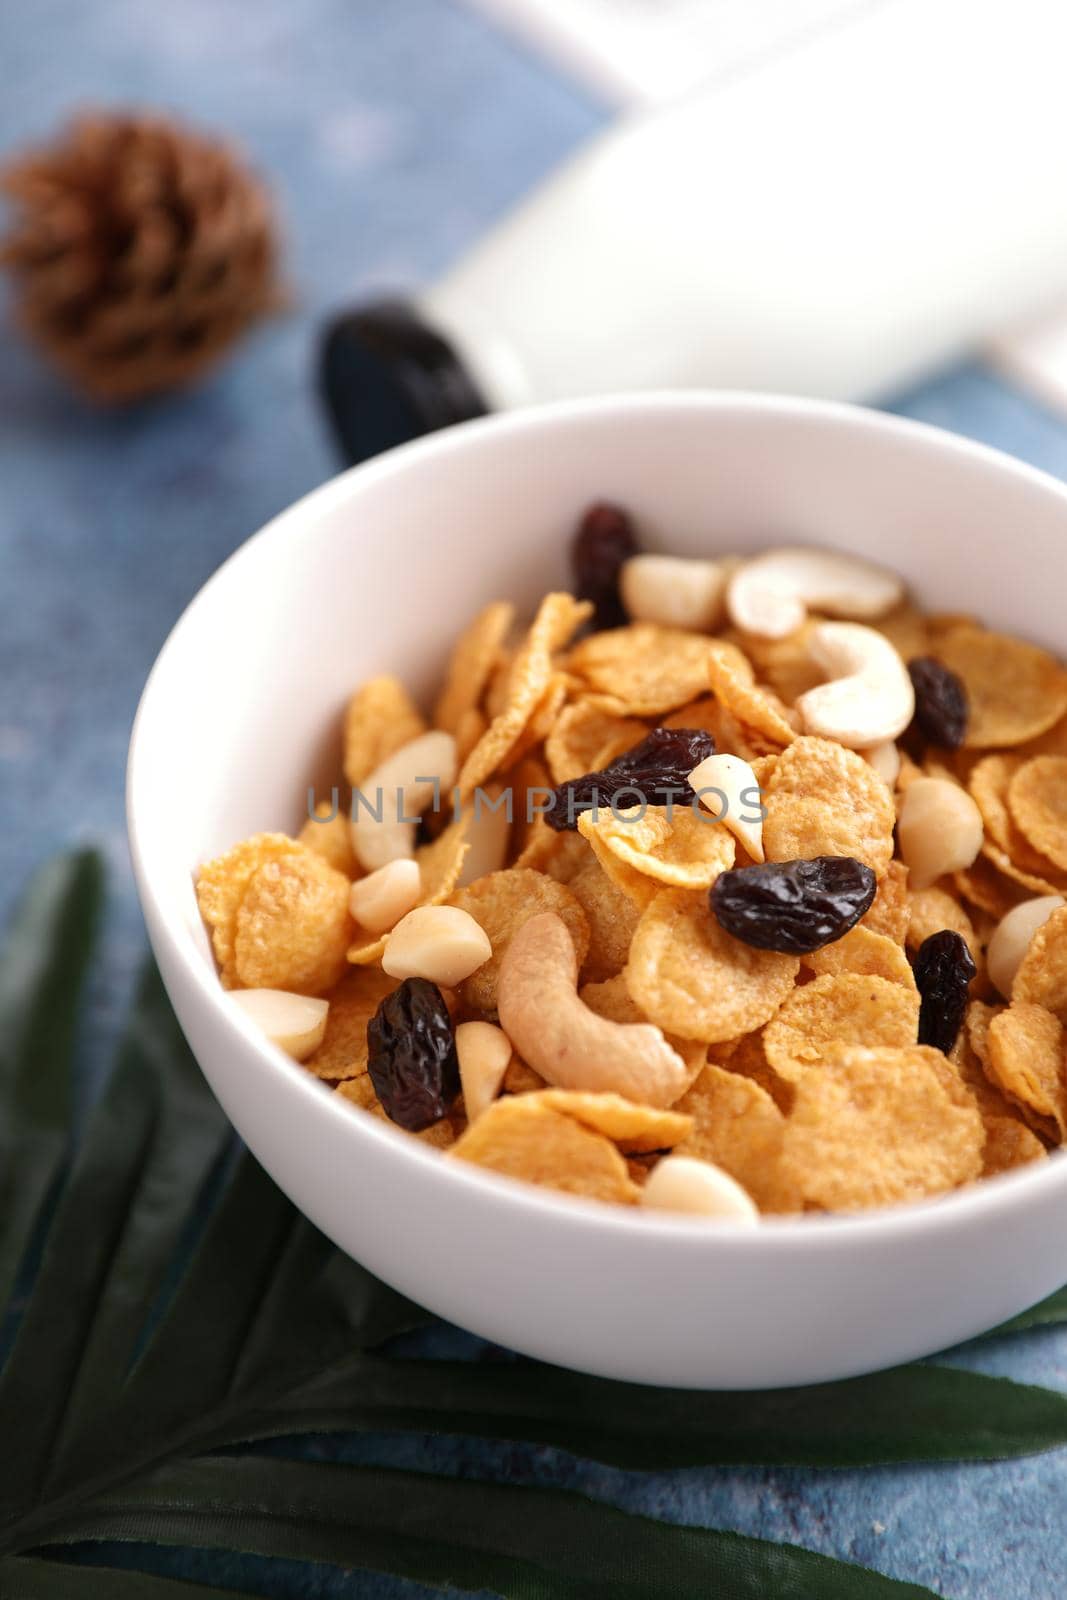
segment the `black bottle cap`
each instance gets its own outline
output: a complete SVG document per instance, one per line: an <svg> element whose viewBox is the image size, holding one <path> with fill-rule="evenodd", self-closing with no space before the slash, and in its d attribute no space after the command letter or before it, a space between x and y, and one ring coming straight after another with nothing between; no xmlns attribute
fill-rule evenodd
<svg viewBox="0 0 1067 1600"><path fill-rule="evenodd" d="M382 300L336 318L327 328L320 350L319 383L344 459L352 465L431 431L485 414L488 407L453 347L404 301Z"/></svg>

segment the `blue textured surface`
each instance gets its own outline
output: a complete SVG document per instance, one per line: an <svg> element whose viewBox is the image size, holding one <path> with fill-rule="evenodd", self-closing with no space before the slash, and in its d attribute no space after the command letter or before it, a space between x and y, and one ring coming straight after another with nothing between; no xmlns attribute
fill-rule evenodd
<svg viewBox="0 0 1067 1600"><path fill-rule="evenodd" d="M165 7L140 0L35 0L32 6L0 7L0 155L45 132L81 101L163 104L240 137L276 185L289 225L295 313L257 335L208 387L122 418L89 414L11 341L0 342L0 913L36 862L73 839L103 840L114 870L108 969L97 981L85 1042L83 1082L87 1095L110 1048L144 939L126 862L122 808L124 751L137 696L151 660L180 609L222 558L270 515L331 473L334 464L310 385L312 334L324 312L368 287L412 284L435 273L515 197L602 120L601 111L448 0L256 0L173 0ZM1052 1600L1067 1590L1063 1534L1067 1465L1062 1452L1002 1466L832 1473L786 1471L628 1473L579 1462L551 1448L447 1439L367 1437L307 1442L306 1455L565 1485L656 1516L784 1539L925 1583L954 1600ZM904 400L897 409L984 439L1067 477L1067 428L978 369L962 368ZM217 1556L160 1557L158 1566L209 1582L253 1578L256 1592L280 1596L411 1596L422 1586L282 1564L248 1566ZM1047 1332L953 1357L983 1370L1067 1389L1067 1333ZM441 1329L430 1342L466 1351L473 1343Z"/></svg>

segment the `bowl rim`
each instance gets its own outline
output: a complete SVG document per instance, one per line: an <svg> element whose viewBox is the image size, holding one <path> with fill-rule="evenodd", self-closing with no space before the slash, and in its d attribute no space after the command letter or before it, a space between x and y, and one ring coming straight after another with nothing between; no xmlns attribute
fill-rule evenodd
<svg viewBox="0 0 1067 1600"><path fill-rule="evenodd" d="M689 1248L817 1250L894 1244L918 1230L930 1239L980 1224L992 1212L1011 1214L1057 1189L1067 1195L1067 1152L973 1183L945 1195L867 1211L762 1217L756 1228L675 1213L612 1205L540 1187L464 1162L444 1163L440 1152L348 1104L268 1040L238 1008L229 1006L219 978L171 926L142 835L139 816L144 731L157 685L209 594L257 549L289 539L309 521L373 483L419 470L424 461L483 448L482 440L568 428L580 423L671 413L765 415L899 437L942 456L974 461L995 472L1006 472L1057 499L1067 519L1067 486L1049 474L996 448L924 422L845 402L757 392L688 389L614 394L551 402L478 418L416 439L343 471L286 506L233 551L190 599L163 641L141 693L131 731L126 772L126 811L130 850L140 899L166 937L169 954L226 1033L245 1042L266 1074L283 1075L295 1093L307 1096L308 1114L345 1119L354 1143L367 1138L429 1180L432 1168L444 1183L464 1186L472 1199L481 1196L500 1210L545 1216L580 1229L605 1229Z"/></svg>

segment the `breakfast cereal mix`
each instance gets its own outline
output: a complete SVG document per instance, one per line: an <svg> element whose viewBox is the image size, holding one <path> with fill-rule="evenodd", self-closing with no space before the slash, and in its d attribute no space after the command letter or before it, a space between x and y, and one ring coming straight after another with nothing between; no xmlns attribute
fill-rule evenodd
<svg viewBox="0 0 1067 1600"><path fill-rule="evenodd" d="M1067 894L1067 670L1047 652L959 612L929 615L892 575L844 552L771 549L759 561L716 558L723 595L696 615L678 562L679 606L665 602L663 568L640 560L639 530L623 510L600 504L581 519L573 546L576 593L548 593L525 623L505 597L455 621L451 654L434 692L418 704L387 668L355 689L342 718L343 761L329 799L312 794L293 834L260 832L200 868L195 887L224 988L250 990L245 1016L273 1016L303 995L327 1002L322 1038L272 1033L338 1103L416 1137L431 1151L587 1200L732 1215L808 1216L923 1200L1045 1160L1067 1140L1067 907L1029 902ZM731 817L745 769L713 760L724 790L700 803L690 777L719 755L747 762L755 785L751 815ZM862 670L833 684L836 720L807 697L829 682L824 639L844 639ZM788 584L800 568L827 581L823 606L796 605ZM489 1072L478 1073L475 1040L496 1042ZM307 793L307 774L293 773L294 802ZM644 619L692 616L693 628ZM375 782L388 804L373 814Z"/></svg>

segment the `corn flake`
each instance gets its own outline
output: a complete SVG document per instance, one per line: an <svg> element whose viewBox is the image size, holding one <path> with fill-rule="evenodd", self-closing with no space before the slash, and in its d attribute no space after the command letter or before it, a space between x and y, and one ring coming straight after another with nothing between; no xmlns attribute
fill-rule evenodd
<svg viewBox="0 0 1067 1600"><path fill-rule="evenodd" d="M402 684L393 676L383 675L368 681L352 696L347 709L344 728L344 773L348 783L357 788L383 761L427 730L427 725Z"/></svg>
<svg viewBox="0 0 1067 1600"><path fill-rule="evenodd" d="M608 710L619 709L633 716L658 716L696 698L707 686L708 636L649 623L636 623L622 628L594 633L579 643L570 653L566 668L584 680L591 690L607 698L601 702Z"/></svg>
<svg viewBox="0 0 1067 1600"><path fill-rule="evenodd" d="M708 1043L737 1038L769 1020L793 988L799 965L795 957L753 948L730 937L710 914L706 895L674 889L661 890L643 912L633 940L625 978L630 994L649 1019L667 1031Z"/></svg>
<svg viewBox="0 0 1067 1600"><path fill-rule="evenodd" d="M814 952L801 956L801 966L818 976L848 974L879 977L911 989L916 988L913 972L903 948L894 940L858 924L840 939Z"/></svg>
<svg viewBox="0 0 1067 1600"><path fill-rule="evenodd" d="M349 819L343 810L323 801L316 805L314 818L310 817L306 820L298 836L298 842L317 854L336 870L342 872L351 880L362 876L362 870L356 859L352 845Z"/></svg>
<svg viewBox="0 0 1067 1600"><path fill-rule="evenodd" d="M971 748L1017 746L1042 734L1067 714L1067 673L1050 654L1019 639L974 626L953 627L938 640L938 657L964 681L970 703L965 744Z"/></svg>
<svg viewBox="0 0 1067 1600"><path fill-rule="evenodd" d="M905 1048L843 1048L816 1073L806 1073L797 1084L794 1109L786 1125L781 1162L782 1178L811 1206L833 1210L852 1210L903 1203L943 1193L980 1176L986 1133L979 1113L939 1050L913 1045Z"/></svg>
<svg viewBox="0 0 1067 1600"><path fill-rule="evenodd" d="M486 606L462 634L454 647L447 671L444 687L435 706L434 719L436 727L458 735L464 718L479 708L493 669L497 665L514 619L514 608L509 602L495 601Z"/></svg>
<svg viewBox="0 0 1067 1600"><path fill-rule="evenodd" d="M305 849L264 862L251 876L237 912L234 951L236 978L243 987L274 988L317 996L334 986L344 969L345 951L355 928L348 909L350 881L313 852Z"/></svg>
<svg viewBox="0 0 1067 1600"><path fill-rule="evenodd" d="M910 904L907 884L909 871L901 862L893 860L883 878L879 879L875 899L859 925L872 932L884 935L903 947L905 943L910 920Z"/></svg>
<svg viewBox="0 0 1067 1600"><path fill-rule="evenodd" d="M1013 1117L992 1117L985 1119L986 1141L983 1154L983 1177L994 1176L1037 1160L1047 1159L1047 1152L1041 1140L1022 1122Z"/></svg>
<svg viewBox="0 0 1067 1600"><path fill-rule="evenodd" d="M672 1148L687 1136L692 1128L692 1118L675 1110L658 1109L637 1103L613 1092L591 1093L550 1087L538 1095L539 1101L554 1110L566 1115L608 1138L626 1154L637 1154Z"/></svg>
<svg viewBox="0 0 1067 1600"><path fill-rule="evenodd" d="M1067 1020L1067 906L1055 911L1033 936L1014 979L1012 991L1012 1003L1027 1002L1046 1008L1062 1020Z"/></svg>
<svg viewBox="0 0 1067 1600"><path fill-rule="evenodd" d="M499 1173L579 1196L621 1204L635 1204L639 1193L616 1146L609 1139L545 1104L540 1095L523 1094L494 1101L450 1149L450 1159L464 1160Z"/></svg>
<svg viewBox="0 0 1067 1600"><path fill-rule="evenodd" d="M577 821L581 835L604 848L627 866L646 877L674 887L690 889L708 888L722 872L734 865L736 841L727 828L711 819L710 814L684 804L674 807L670 819L663 808L602 808L582 814Z"/></svg>
<svg viewBox="0 0 1067 1600"><path fill-rule="evenodd" d="M862 757L832 741L804 735L780 754L764 794L763 844L768 862L828 855L849 855L871 866L878 878L884 877L892 860L895 809L889 789Z"/></svg>
<svg viewBox="0 0 1067 1600"><path fill-rule="evenodd" d="M382 1000L396 989L397 983L378 967L352 967L329 993L329 1008L323 1042L304 1064L308 1071L325 1080L338 1081L366 1074L368 1062L367 1026Z"/></svg>
<svg viewBox="0 0 1067 1600"><path fill-rule="evenodd" d="M563 708L545 740L545 756L554 784L559 785L598 771L641 742L648 730L643 723L607 712L583 699Z"/></svg>
<svg viewBox="0 0 1067 1600"><path fill-rule="evenodd" d="M989 1055L987 1071L992 1080L1038 1129L1061 1142L1067 1134L1067 1070L1065 1066L1063 1025L1057 1017L1040 1005L1014 1001L1011 1006L991 1020L988 1037Z"/></svg>
<svg viewBox="0 0 1067 1600"><path fill-rule="evenodd" d="M910 915L906 942L909 949L916 950L929 937L941 931L950 930L959 934L964 940L977 964L981 964L983 957L981 945L970 917L956 899L944 890L935 886L910 893Z"/></svg>
<svg viewBox="0 0 1067 1600"><path fill-rule="evenodd" d="M763 1042L768 1062L786 1080L797 1083L814 1066L821 1066L842 1046L905 1047L916 1043L920 1001L916 990L885 978L844 973L823 975L795 989L764 1029Z"/></svg>
<svg viewBox="0 0 1067 1600"><path fill-rule="evenodd" d="M769 1094L754 1080L709 1062L676 1108L693 1119L692 1133L677 1146L677 1153L713 1163L723 1169L748 1191L762 1211L792 1210L778 1168L787 1121Z"/></svg>
<svg viewBox="0 0 1067 1600"><path fill-rule="evenodd" d="M762 688L753 682L753 670L745 655L725 641L714 640L709 643L708 664L708 680L716 698L725 705L745 728L763 736L777 746L784 746L792 743L798 734L785 707L772 690Z"/></svg>
<svg viewBox="0 0 1067 1600"><path fill-rule="evenodd" d="M597 982L609 979L621 972L628 959L629 946L639 918L639 908L606 874L591 850L586 847L584 864L572 877L556 879L567 884L585 912L590 932L590 944L582 972L587 981ZM581 835L567 835L569 840Z"/></svg>
<svg viewBox="0 0 1067 1600"><path fill-rule="evenodd" d="M306 848L290 837L279 833L261 833L241 842L223 855L203 865L199 870L196 888L200 912L212 935L212 942L224 986L233 987L237 980L234 957L238 910L254 874L263 864L305 852Z"/></svg>
<svg viewBox="0 0 1067 1600"><path fill-rule="evenodd" d="M1067 756L1045 755L1023 762L1010 780L1008 799L1012 819L1031 847L1041 856L1061 870L1067 870Z"/></svg>

